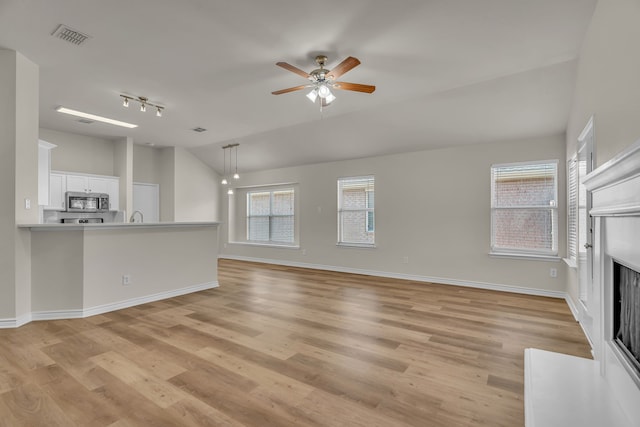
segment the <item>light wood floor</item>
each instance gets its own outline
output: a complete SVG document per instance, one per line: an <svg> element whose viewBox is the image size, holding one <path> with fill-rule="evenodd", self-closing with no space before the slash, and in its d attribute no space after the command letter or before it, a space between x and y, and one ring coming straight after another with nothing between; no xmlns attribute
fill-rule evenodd
<svg viewBox="0 0 640 427"><path fill-rule="evenodd" d="M375 427L484 425L510 427L523 425L523 350L530 346L589 358L589 345L563 300L465 288L224 260L219 262L219 288L84 319L34 322L14 330L0 330L0 426L126 427L131 426L350 426Z"/></svg>

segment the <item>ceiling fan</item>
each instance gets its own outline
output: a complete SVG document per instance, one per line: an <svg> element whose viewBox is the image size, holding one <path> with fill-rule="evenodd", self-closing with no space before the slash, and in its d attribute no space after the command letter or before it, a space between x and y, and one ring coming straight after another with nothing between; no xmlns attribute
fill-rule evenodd
<svg viewBox="0 0 640 427"><path fill-rule="evenodd" d="M311 88L311 90L306 96L314 103L319 98L321 108L326 106L336 99L330 89L346 90L359 92L370 93L375 92L375 86L355 83L337 81L335 80L361 63L357 58L351 56L347 58L331 70L324 69L328 57L323 55L319 55L314 59L319 68L308 73L296 67L285 62L277 62L276 65L310 80L309 84L301 85L272 92L272 94L277 95L301 90Z"/></svg>

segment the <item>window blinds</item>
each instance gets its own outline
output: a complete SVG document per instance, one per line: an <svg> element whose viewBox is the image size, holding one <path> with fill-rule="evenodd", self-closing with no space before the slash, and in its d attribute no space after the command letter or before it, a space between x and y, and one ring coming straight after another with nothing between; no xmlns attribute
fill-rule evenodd
<svg viewBox="0 0 640 427"><path fill-rule="evenodd" d="M366 176L364 177L358 177L340 178L338 181L338 242L349 244L372 245L375 243L375 209L374 204L375 184L375 180L373 176Z"/></svg>
<svg viewBox="0 0 640 427"><path fill-rule="evenodd" d="M577 159L574 157L568 161L567 166L567 258L577 263L578 228L578 176Z"/></svg>
<svg viewBox="0 0 640 427"><path fill-rule="evenodd" d="M510 252L553 255L557 255L557 162L499 165L491 166L492 186L491 190L492 226L491 246L493 252Z"/></svg>
<svg viewBox="0 0 640 427"><path fill-rule="evenodd" d="M295 213L294 190L289 188L287 189L268 191L251 191L247 193L247 240L259 242L290 243L294 243L295 223L294 217Z"/></svg>

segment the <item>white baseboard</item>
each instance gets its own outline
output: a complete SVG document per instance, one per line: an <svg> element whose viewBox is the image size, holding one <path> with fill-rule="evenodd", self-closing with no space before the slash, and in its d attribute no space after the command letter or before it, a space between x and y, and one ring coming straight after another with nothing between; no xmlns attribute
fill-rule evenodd
<svg viewBox="0 0 640 427"><path fill-rule="evenodd" d="M27 313L22 315L15 318L0 319L0 329L16 328L28 323L32 320L32 313Z"/></svg>
<svg viewBox="0 0 640 427"><path fill-rule="evenodd" d="M144 296L107 304L81 309L43 311L30 313L15 319L0 319L0 328L16 328L32 321L43 320L55 320L83 318L105 313L147 303L214 288L219 286L218 280L206 283Z"/></svg>
<svg viewBox="0 0 640 427"><path fill-rule="evenodd" d="M559 291L553 291L531 288L526 288L509 285L463 280L398 273L338 266L334 266L273 259L257 258L233 255L228 255L220 254L217 258L281 265L287 266L348 273L367 275L381 277L442 284L492 290L538 296L551 297L565 299L567 293Z"/></svg>
<svg viewBox="0 0 640 427"><path fill-rule="evenodd" d="M134 306L169 298L204 290L218 287L219 285L218 281L201 284L188 287L135 298L123 301L88 308L83 310L83 317L87 317Z"/></svg>
<svg viewBox="0 0 640 427"><path fill-rule="evenodd" d="M565 300L574 318L578 323L579 321L579 313L578 309L573 300L567 292L565 295Z"/></svg>

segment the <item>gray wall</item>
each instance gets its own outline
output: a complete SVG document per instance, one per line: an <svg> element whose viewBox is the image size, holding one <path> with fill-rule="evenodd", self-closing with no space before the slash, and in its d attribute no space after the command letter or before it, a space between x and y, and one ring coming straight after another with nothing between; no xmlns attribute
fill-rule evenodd
<svg viewBox="0 0 640 427"><path fill-rule="evenodd" d="M93 137L41 128L39 138L58 146L52 151L51 166L52 170L54 170L112 176L116 175L114 161L115 146L113 141L108 139Z"/></svg>
<svg viewBox="0 0 640 427"><path fill-rule="evenodd" d="M559 159L559 200L565 200L565 135L557 135L544 138L476 145L273 170L242 175L240 186L249 186L293 182L298 184L300 249L274 248L228 243L226 223L221 232L221 253L228 256L302 263L424 277L447 283L463 282L509 286L555 292L564 292L565 272L562 262L497 258L488 256L490 245L490 165L497 163ZM376 249L345 248L337 246L337 178L342 177L375 175ZM565 204L561 202L559 214L560 256L565 254ZM238 221L242 221L245 210L234 201L230 207ZM223 193L223 222L228 223L229 197ZM550 268L558 268L558 278L550 278ZM408 257L410 262L404 263L404 257Z"/></svg>

